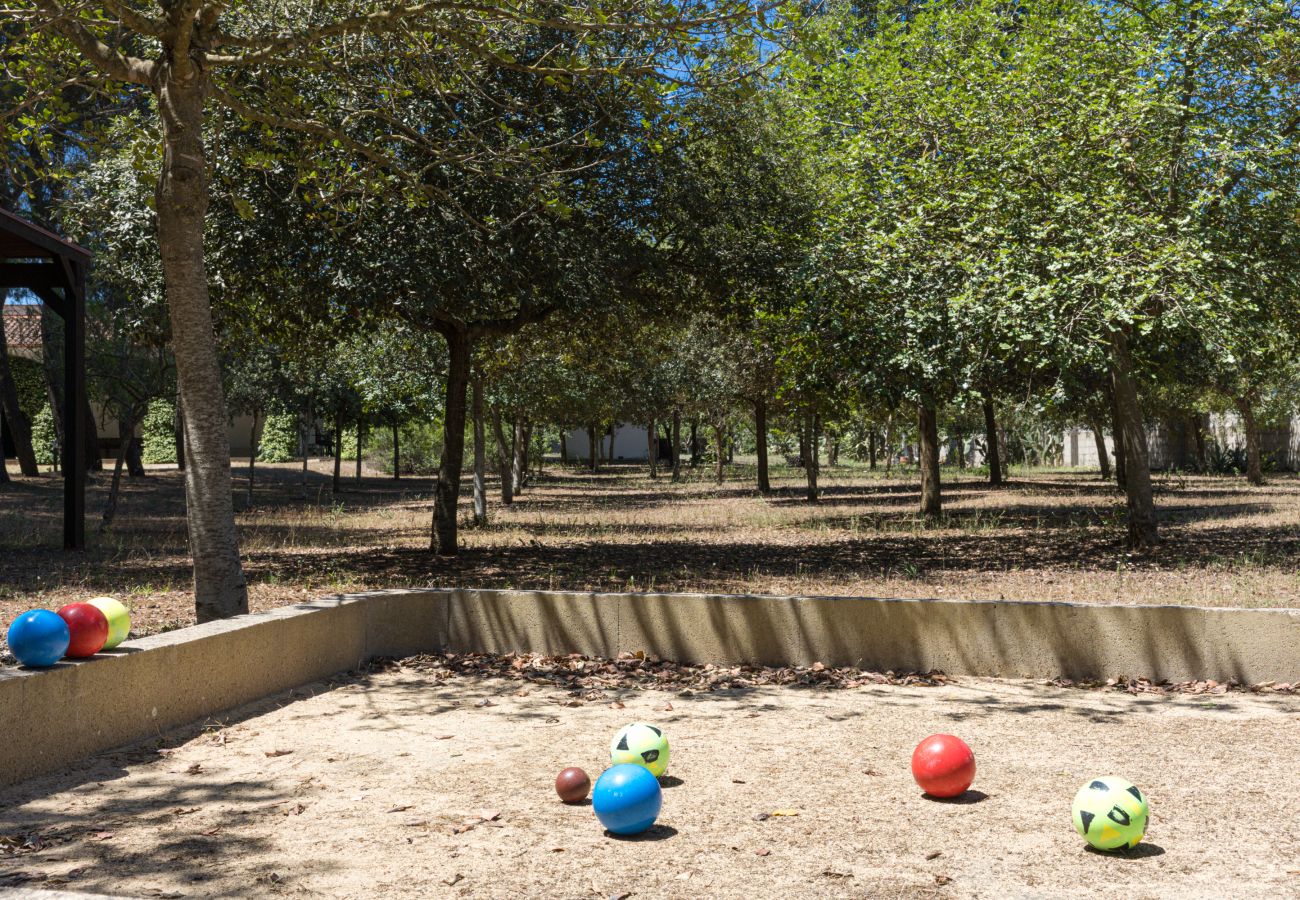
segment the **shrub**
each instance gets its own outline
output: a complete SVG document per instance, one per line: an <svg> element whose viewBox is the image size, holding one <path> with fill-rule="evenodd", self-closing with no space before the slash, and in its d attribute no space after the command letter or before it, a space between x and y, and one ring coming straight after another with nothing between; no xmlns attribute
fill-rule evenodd
<svg viewBox="0 0 1300 900"><path fill-rule="evenodd" d="M258 460L264 462L287 462L298 458L300 450L300 441L299 420L297 415L286 413L275 413L268 416L263 426L259 443Z"/></svg>
<svg viewBox="0 0 1300 900"><path fill-rule="evenodd" d="M35 457L39 465L55 465L55 450L57 435L53 413L48 403L40 407L31 421L32 442Z"/></svg>
<svg viewBox="0 0 1300 900"><path fill-rule="evenodd" d="M173 403L165 400L155 400L150 406L142 424L142 459L145 464L168 463L176 463L175 442L175 408Z"/></svg>
<svg viewBox="0 0 1300 900"><path fill-rule="evenodd" d="M402 475L431 475L436 473L440 462L442 443L442 427L435 424L420 423L401 426L399 435L400 465ZM367 457L383 472L392 474L392 460L393 452L391 427L375 428L369 434Z"/></svg>

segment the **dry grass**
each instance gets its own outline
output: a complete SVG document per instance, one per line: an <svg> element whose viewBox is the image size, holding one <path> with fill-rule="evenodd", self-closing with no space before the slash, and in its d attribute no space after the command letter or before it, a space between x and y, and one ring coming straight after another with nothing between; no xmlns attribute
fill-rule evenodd
<svg viewBox="0 0 1300 900"><path fill-rule="evenodd" d="M701 472L676 485L646 478L643 468L621 467L597 476L554 468L509 509L493 502L491 527L462 531L463 551L457 560L438 559L428 552L432 482L428 479L392 480L371 472L359 483L347 478L342 497L330 497L327 461L314 462L304 497L295 465L260 467L255 509L242 509L244 466L236 469L239 520L254 609L268 608L324 592L437 584L594 590L648 590L823 594L1271 607L1300 606L1300 478L1276 474L1265 488L1251 488L1238 478L1158 478L1157 490L1166 543L1157 553L1135 557L1123 550L1124 499L1111 487L1086 474L1018 474L1011 486L992 490L980 478L945 473L945 517L929 525L914 515L919 494L914 473L888 479L857 469L839 468L823 473L824 497L816 506L804 501L799 473L780 469L768 499L753 491L752 469L736 467L721 487ZM58 479L18 480L0 490L0 616L6 619L27 606L52 606L104 592L128 599L142 632L188 624L191 614L183 494L177 472L157 469L149 477L126 482L117 525L109 534L91 534L91 550L77 556L58 552L61 486ZM97 514L109 481L105 474L92 483L87 508Z"/></svg>

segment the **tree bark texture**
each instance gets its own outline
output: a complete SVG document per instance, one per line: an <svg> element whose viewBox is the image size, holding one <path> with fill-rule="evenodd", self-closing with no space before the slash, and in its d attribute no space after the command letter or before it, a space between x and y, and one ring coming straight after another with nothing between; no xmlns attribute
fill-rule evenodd
<svg viewBox="0 0 1300 900"><path fill-rule="evenodd" d="M510 471L513 493L517 495L523 492L527 473L527 461L529 436L527 424L522 413L517 413L514 421L513 442L513 457Z"/></svg>
<svg viewBox="0 0 1300 900"><path fill-rule="evenodd" d="M1112 430L1114 464L1114 475L1116 483L1120 490L1126 490L1127 480L1126 476L1127 468L1124 435L1114 391L1112 389L1111 396Z"/></svg>
<svg viewBox="0 0 1300 900"><path fill-rule="evenodd" d="M715 480L717 484L723 484L725 477L725 466L726 462L725 451L725 425L721 423L714 425L716 452Z"/></svg>
<svg viewBox="0 0 1300 900"><path fill-rule="evenodd" d="M599 443L595 425L593 424L588 426L589 469L591 473L595 474L598 470Z"/></svg>
<svg viewBox="0 0 1300 900"><path fill-rule="evenodd" d="M135 422L124 416L118 423L119 433L119 446L116 458L109 492L101 518L99 529L100 533L107 532L115 518L119 501L121 477L134 437Z"/></svg>
<svg viewBox="0 0 1300 900"><path fill-rule="evenodd" d="M1095 442L1100 468L1100 477L1102 481L1109 481L1111 477L1111 470L1109 454L1106 448L1104 433L1099 421L1092 420L1089 424Z"/></svg>
<svg viewBox="0 0 1300 900"><path fill-rule="evenodd" d="M253 495L255 476L255 465L259 452L259 412L254 410L250 432L250 449L249 470L245 498L246 508L253 508Z"/></svg>
<svg viewBox="0 0 1300 900"><path fill-rule="evenodd" d="M1246 440L1246 478L1251 485L1260 486L1264 484L1262 465L1260 435L1254 412L1254 404L1248 395L1243 395L1235 399L1235 404L1241 417L1242 425Z"/></svg>
<svg viewBox="0 0 1300 900"><path fill-rule="evenodd" d="M678 482L681 478L681 414L679 409L674 409L672 418L671 441L672 446L671 450L672 470L671 481Z"/></svg>
<svg viewBox="0 0 1300 900"><path fill-rule="evenodd" d="M500 481L501 501L504 506L512 506L514 493L514 482L511 468L513 453L513 449L505 434L499 409L493 408L492 419L497 451L497 467Z"/></svg>
<svg viewBox="0 0 1300 900"><path fill-rule="evenodd" d="M1116 411L1123 437L1125 466L1125 489L1128 501L1129 545L1136 550L1154 547L1159 541L1157 518L1154 504L1144 423L1138 402L1127 335L1121 328L1113 335L1111 348L1112 380Z"/></svg>
<svg viewBox="0 0 1300 900"><path fill-rule="evenodd" d="M179 396L177 396L174 417L174 430L173 439L178 470L183 472L185 468L184 419Z"/></svg>
<svg viewBox="0 0 1300 900"><path fill-rule="evenodd" d="M805 470L806 486L806 497L809 502L817 502L820 496L819 485L819 450L821 434L821 420L819 415L814 414L806 417L806 432L807 436L803 442L806 449L802 461Z"/></svg>
<svg viewBox="0 0 1300 900"><path fill-rule="evenodd" d="M391 425L391 429L393 449L392 459L393 475L394 480L400 480L400 457L399 434L399 426L395 419Z"/></svg>
<svg viewBox="0 0 1300 900"><path fill-rule="evenodd" d="M467 391L473 342L471 337L465 330L450 328L444 333L448 346L448 364L444 410L444 442L435 491L432 548L441 556L454 556L458 553L457 514L461 472L464 460L464 436L467 411Z"/></svg>
<svg viewBox="0 0 1300 900"><path fill-rule="evenodd" d="M332 482L332 493L336 496L341 493L342 449L343 427L343 417L341 407L335 410L334 424L333 447L334 452Z"/></svg>
<svg viewBox="0 0 1300 900"><path fill-rule="evenodd" d="M565 466L569 465L569 457L567 443L567 436L565 431L561 428L559 440L560 446L561 464Z"/></svg>
<svg viewBox="0 0 1300 900"><path fill-rule="evenodd" d="M755 405L755 430L757 465L757 487L761 494L771 494L767 427L767 400L765 396L760 396Z"/></svg>
<svg viewBox="0 0 1300 900"><path fill-rule="evenodd" d="M931 519L936 518L941 514L942 508L940 485L940 471L939 448L937 425L937 411L934 406L923 402L918 406L918 429L920 448L920 465L921 489L920 512L922 516Z"/></svg>
<svg viewBox="0 0 1300 900"><path fill-rule="evenodd" d="M983 410L985 422L986 442L986 460L989 467L989 484L995 486L1003 484L1004 480L1001 462L1001 451L994 404L991 395L985 394L983 398Z"/></svg>
<svg viewBox="0 0 1300 900"><path fill-rule="evenodd" d="M241 562L233 508L228 427L221 375L212 320L203 243L208 194L208 180L203 141L206 76L191 65L179 72L168 62L161 65L156 86L162 123L163 158L156 196L159 243L181 402L185 417L187 523L194 564L196 614L199 623L248 612L247 587Z"/></svg>
<svg viewBox="0 0 1300 900"><path fill-rule="evenodd" d="M482 378L476 376L472 383L472 418L474 465L473 484L473 513L475 525L482 527L488 524L488 515L486 491L486 456L482 388Z"/></svg>
<svg viewBox="0 0 1300 900"><path fill-rule="evenodd" d="M649 476L652 480L658 478L658 443L655 419L651 418L648 423L646 428L647 436L647 445Z"/></svg>

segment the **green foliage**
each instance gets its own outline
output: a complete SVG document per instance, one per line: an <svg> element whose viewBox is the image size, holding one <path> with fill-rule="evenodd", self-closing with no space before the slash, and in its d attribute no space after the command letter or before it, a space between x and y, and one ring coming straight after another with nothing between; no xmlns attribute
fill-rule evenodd
<svg viewBox="0 0 1300 900"><path fill-rule="evenodd" d="M440 463L443 439L443 430L440 424L412 423L399 428L399 455L400 474L407 475L428 476L436 473ZM393 448L391 428L383 427L371 432L367 457L377 468L388 474L393 474Z"/></svg>
<svg viewBox="0 0 1300 900"><path fill-rule="evenodd" d="M175 442L175 407L173 403L162 400L152 402L142 424L142 461L147 464L176 463Z"/></svg>
<svg viewBox="0 0 1300 900"><path fill-rule="evenodd" d="M57 436L52 408L48 403L39 408L36 414L31 420L32 444L37 463L41 465L55 465L54 452Z"/></svg>
<svg viewBox="0 0 1300 900"><path fill-rule="evenodd" d="M268 416L263 426L258 451L258 459L263 462L275 463L292 461L300 456L300 424L298 416L290 413L274 413Z"/></svg>
<svg viewBox="0 0 1300 900"><path fill-rule="evenodd" d="M10 369L18 395L20 407L31 423L41 409L49 406L48 391L40 362L24 357L10 356Z"/></svg>

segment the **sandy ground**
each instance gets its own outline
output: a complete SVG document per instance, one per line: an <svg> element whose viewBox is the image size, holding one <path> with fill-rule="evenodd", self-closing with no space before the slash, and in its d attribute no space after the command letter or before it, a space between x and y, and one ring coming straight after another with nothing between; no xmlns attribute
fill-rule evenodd
<svg viewBox="0 0 1300 900"><path fill-rule="evenodd" d="M615 688L574 696L560 687L406 667L345 676L243 709L222 721L165 735L158 742L93 759L76 771L23 784L0 799L0 886L52 887L135 896L558 897L1292 897L1300 896L1300 697L1240 694L1149 696L1059 688L1024 682L965 679L947 686L758 687L689 693ZM673 751L659 824L642 839L613 839L598 826L590 807L565 807L551 790L556 771L574 763L598 775L614 730L631 720L659 723L671 738ZM1070 826L1070 800L1081 782L1100 774L1121 774L1142 786L1154 809L1147 842L1128 859L1089 852ZM908 762L915 742L935 731L956 732L974 747L980 767L974 790L957 803L925 800L909 777Z"/></svg>

